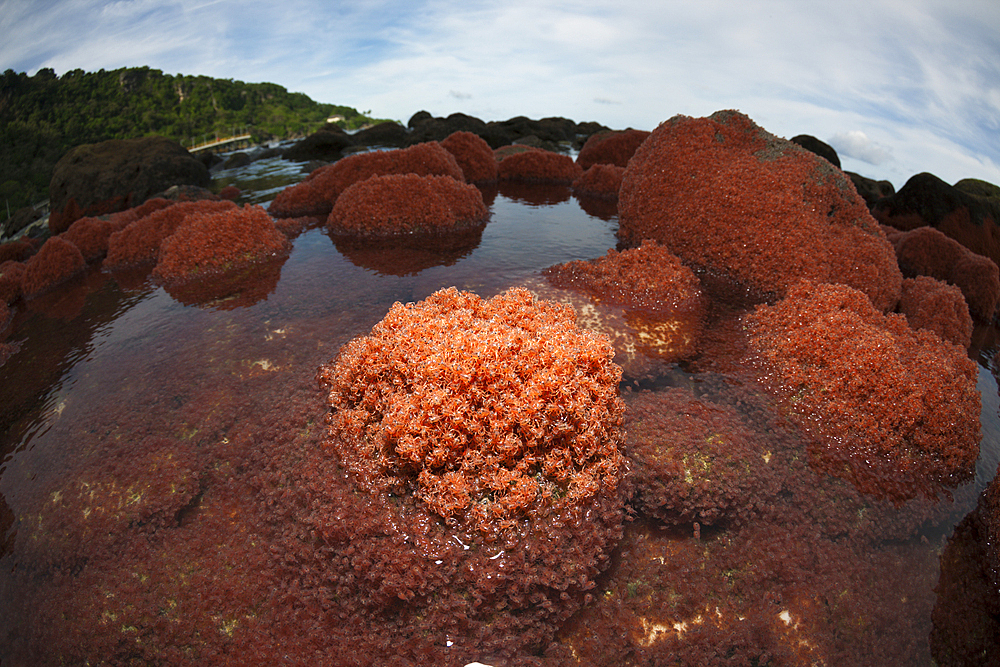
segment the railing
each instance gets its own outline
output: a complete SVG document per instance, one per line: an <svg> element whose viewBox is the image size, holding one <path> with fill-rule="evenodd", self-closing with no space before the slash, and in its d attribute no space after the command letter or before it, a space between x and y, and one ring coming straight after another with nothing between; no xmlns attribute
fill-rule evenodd
<svg viewBox="0 0 1000 667"><path fill-rule="evenodd" d="M214 139L214 140L198 144L188 147L189 152L196 152L213 148L224 145L241 141L247 141L251 140L251 134L244 134L235 136Z"/></svg>

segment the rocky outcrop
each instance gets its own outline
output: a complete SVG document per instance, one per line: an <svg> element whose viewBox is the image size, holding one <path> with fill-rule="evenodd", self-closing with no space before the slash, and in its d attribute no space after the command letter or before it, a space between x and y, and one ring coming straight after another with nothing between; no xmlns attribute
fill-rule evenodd
<svg viewBox="0 0 1000 667"><path fill-rule="evenodd" d="M49 226L53 234L58 234L68 229L72 222L82 217L106 214L124 210L138 205L154 194L175 185L184 184L206 187L212 182L206 167L178 143L162 137L145 137L140 139L114 140L78 146L70 151L56 164L49 189L51 211Z"/></svg>
<svg viewBox="0 0 1000 667"><path fill-rule="evenodd" d="M619 193L619 239L631 248L648 239L658 240L686 263L724 278L756 299L779 298L800 279L847 284L864 292L880 311L892 310L899 298L902 279L893 249L844 174L828 162L796 144L774 137L738 111L720 111L707 118L675 117L661 124L631 157Z"/></svg>
<svg viewBox="0 0 1000 667"><path fill-rule="evenodd" d="M878 181L865 177L853 172L845 171L844 173L848 176L854 185L857 192L865 201L869 208L872 208L876 202L885 197L895 194L895 189L891 182L886 180Z"/></svg>
<svg viewBox="0 0 1000 667"><path fill-rule="evenodd" d="M841 165L838 155L833 147L813 136L804 134L793 137L790 141L797 144L810 151L824 158L839 169Z"/></svg>
<svg viewBox="0 0 1000 667"><path fill-rule="evenodd" d="M282 152L282 158L298 162L307 162L312 160L333 161L343 156L344 150L355 145L355 140L338 126L334 124L327 124L315 133L304 138Z"/></svg>
<svg viewBox="0 0 1000 667"><path fill-rule="evenodd" d="M406 128L395 122L387 121L361 130L352 136L355 143L362 146L397 147L403 147L407 142L408 134Z"/></svg>
<svg viewBox="0 0 1000 667"><path fill-rule="evenodd" d="M895 195L879 200L872 209L872 213L879 222L903 230L910 230L923 226L932 226L976 253L987 256L1000 265L1000 199L978 196L950 185L931 173L921 173L911 177Z"/></svg>

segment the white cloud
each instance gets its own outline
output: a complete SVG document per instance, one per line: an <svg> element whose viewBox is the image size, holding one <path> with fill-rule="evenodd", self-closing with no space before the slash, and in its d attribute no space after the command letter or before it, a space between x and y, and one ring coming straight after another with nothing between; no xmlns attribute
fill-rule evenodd
<svg viewBox="0 0 1000 667"><path fill-rule="evenodd" d="M478 0L362 0L348 4L307 0L223 2L216 0L119 0L112 5L94 0L0 0L0 29L16 38L0 41L0 69L95 69L145 65L169 72L274 82L322 101L372 109L376 116L405 119L421 108L440 116L459 111L491 120L523 115L537 117L559 115L619 127L650 129L677 113L698 116L737 107L774 134L835 137L845 158L856 161L873 177L897 179L919 171L950 172L1000 183L1000 37L1000 4L994 0L853 0L830 4L789 0L727 1L579 0L572 4L542 0L511 0L493 4Z"/></svg>
<svg viewBox="0 0 1000 667"><path fill-rule="evenodd" d="M832 136L827 142L838 152L838 155L843 155L857 159L872 165L880 165L892 159L892 150L873 141L863 131L849 131Z"/></svg>

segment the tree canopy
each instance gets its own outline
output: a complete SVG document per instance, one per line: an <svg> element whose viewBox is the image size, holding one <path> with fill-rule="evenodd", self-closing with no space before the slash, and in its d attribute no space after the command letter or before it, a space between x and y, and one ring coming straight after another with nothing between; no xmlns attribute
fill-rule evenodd
<svg viewBox="0 0 1000 667"><path fill-rule="evenodd" d="M44 68L32 76L7 69L0 81L0 221L19 208L46 198L54 164L70 149L81 144L154 135L166 136L186 146L235 133L250 133L256 142L299 137L317 129L331 116L340 115L344 128L353 129L374 121L351 107L317 103L303 93L292 93L274 83L250 83L204 76L170 75L146 66L88 73L77 68L58 77L52 69Z"/></svg>

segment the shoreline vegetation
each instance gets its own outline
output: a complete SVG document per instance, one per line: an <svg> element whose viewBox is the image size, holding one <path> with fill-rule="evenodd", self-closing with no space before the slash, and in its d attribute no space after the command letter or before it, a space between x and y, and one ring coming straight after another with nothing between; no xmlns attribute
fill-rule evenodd
<svg viewBox="0 0 1000 667"><path fill-rule="evenodd" d="M337 124L347 131L382 122L352 107L316 102L303 93L290 92L275 83L250 83L204 76L170 75L146 66L94 72L77 69L58 76L48 67L31 76L8 69L0 80L0 140L5 148L0 155L0 223L9 219L18 209L46 200L54 166L74 146L114 139L128 139L155 135L167 137L189 148L213 137L250 133L255 144L305 137L326 124L329 118L338 117Z"/></svg>

